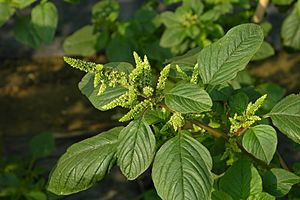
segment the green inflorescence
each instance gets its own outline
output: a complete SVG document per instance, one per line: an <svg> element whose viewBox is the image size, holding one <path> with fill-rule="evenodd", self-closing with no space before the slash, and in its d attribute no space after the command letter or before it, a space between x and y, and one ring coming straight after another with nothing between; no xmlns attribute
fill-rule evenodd
<svg viewBox="0 0 300 200"><path fill-rule="evenodd" d="M153 107L153 101L152 103L151 99L145 99L145 100L141 102L136 105L125 115L118 121L123 122L133 119L136 115L137 115L145 110L150 108L151 110Z"/></svg>
<svg viewBox="0 0 300 200"><path fill-rule="evenodd" d="M160 75L158 79L158 84L157 82L156 90L157 94L161 93L165 88L166 83L170 70L171 66L170 64L166 66L165 66L160 73Z"/></svg>
<svg viewBox="0 0 300 200"><path fill-rule="evenodd" d="M164 90L166 83L170 70L170 65L167 65L161 72L157 82L156 90L155 92L152 83L152 79L151 66L146 56L145 55L143 61L136 52L133 53L133 54L136 65L135 69L133 69L129 75L122 71L116 69L105 67L105 65L98 64L94 63L71 58L65 57L65 61L73 67L89 73L94 73L94 89L100 85L97 95L102 95L107 89L116 87L121 86L128 89L125 93L102 107L104 110L112 109L118 106L131 109L130 111L119 120L123 122L132 119L137 115L143 111L147 109L153 109L154 103L158 103L157 98L152 98L154 93L159 94Z"/></svg>
<svg viewBox="0 0 300 200"><path fill-rule="evenodd" d="M263 95L263 96L256 100L257 101L253 104L251 101L248 105L245 112L240 115L239 116L236 112L233 118L229 118L229 119L231 123L230 132L232 135L236 135L238 136L242 133L239 131L244 130L249 127L257 121L261 120L261 118L259 116L255 115L256 111L261 107L267 96L268 95Z"/></svg>
<svg viewBox="0 0 300 200"><path fill-rule="evenodd" d="M199 71L199 67L198 64L196 64L193 70L192 76L190 82L193 84L197 84L198 82Z"/></svg>
<svg viewBox="0 0 300 200"><path fill-rule="evenodd" d="M176 131L184 125L185 123L184 117L179 113L178 112L174 112L169 121L168 120L168 125L169 123L172 127L173 125L174 130Z"/></svg>

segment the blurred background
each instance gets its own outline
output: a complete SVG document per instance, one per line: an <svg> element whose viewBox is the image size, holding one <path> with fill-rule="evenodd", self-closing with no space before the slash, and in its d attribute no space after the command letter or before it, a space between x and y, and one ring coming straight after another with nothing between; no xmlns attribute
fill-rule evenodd
<svg viewBox="0 0 300 200"><path fill-rule="evenodd" d="M235 88L242 84L257 85L265 83L280 94L300 93L300 19L297 12L298 1L292 0L255 1L249 0L123 0L64 0L43 1L33 0L0 0L0 157L0 199L27 199L40 200L49 199L88 200L154 199L148 172L135 181L128 181L122 176L117 168L100 183L88 190L74 195L59 197L48 193L45 188L49 173L62 153L72 144L113 127L117 124L118 111L99 112L80 91L77 86L84 74L64 64L63 57L66 55L100 63L111 61L125 61L133 63L132 51L136 51L141 55L147 55L154 69L158 70L162 68L167 59L184 54L194 48L202 48L219 39L232 27L239 24L253 22L260 24L265 31L265 42L259 53L253 58L246 71L239 76L235 83ZM300 147L280 134L279 150L290 168L300 168L295 163L300 161Z"/></svg>

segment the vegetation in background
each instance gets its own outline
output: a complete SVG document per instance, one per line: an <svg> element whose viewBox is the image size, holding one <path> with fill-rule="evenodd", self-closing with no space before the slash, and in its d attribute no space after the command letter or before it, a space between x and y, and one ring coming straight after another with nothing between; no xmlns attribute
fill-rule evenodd
<svg viewBox="0 0 300 200"><path fill-rule="evenodd" d="M0 199L23 200L23 199L30 200L39 200L56 199L55 195L48 193L45 188L47 181L43 176L46 172L44 168L39 167L35 166L36 162L40 159L46 158L51 155L55 147L54 144L54 140L52 135L48 133L44 133L35 136L31 139L30 143L30 147L28 157L25 159L18 156L1 157L0 164Z"/></svg>
<svg viewBox="0 0 300 200"><path fill-rule="evenodd" d="M107 56L110 61L132 61L132 56L129 52L135 51L141 54L146 54L150 60L154 60L160 63L173 56L182 54L193 48L198 47L202 48L221 38L227 30L235 25L243 23L250 22L255 10L257 3L250 0L228 0L224 1L214 0L166 0L162 1L152 0L148 0L135 12L131 18L119 20L120 8L120 3L116 0L103 0L94 4L91 11L92 14L91 23L84 26L67 37L63 45L66 54L73 55L90 56L104 50ZM42 43L49 43L53 40L59 19L57 9L54 3L46 0L39 1L33 0L22 1L18 0L0 0L0 27L13 16L17 15L14 27L15 37L19 41L35 48L39 47ZM278 0L274 0L270 2L278 7L280 11L288 13L282 25L281 32L282 41L285 46L300 50L300 45L299 26L300 22L299 13L299 2L291 0L286 1ZM255 59L263 59L274 54L272 46L268 43L264 42L258 55ZM21 15L19 11L26 8L32 8L29 16ZM262 21L261 24L266 29L271 30L271 24L266 21ZM73 3L78 3L79 0L67 0L64 2ZM268 37L267 31L265 36Z"/></svg>

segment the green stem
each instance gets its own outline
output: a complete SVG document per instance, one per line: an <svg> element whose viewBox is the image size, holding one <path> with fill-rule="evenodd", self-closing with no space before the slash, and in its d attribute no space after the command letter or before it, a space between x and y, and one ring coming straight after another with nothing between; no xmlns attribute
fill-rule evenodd
<svg viewBox="0 0 300 200"><path fill-rule="evenodd" d="M210 134L216 138L224 138L224 139L228 140L228 136L226 134L219 131L206 125L201 123L201 122L194 120L192 120L192 124L193 123L198 126L202 128L208 132Z"/></svg>
<svg viewBox="0 0 300 200"><path fill-rule="evenodd" d="M229 139L229 138L225 133L221 132L220 131L210 127L206 125L201 123L201 122L194 120L192 120L192 124L193 123L207 131L209 134L216 138L224 138L227 142ZM270 168L266 163L258 159L251 154L246 151L242 145L238 142L236 142L241 151L246 155L253 160L258 164L263 167L268 169L269 168Z"/></svg>

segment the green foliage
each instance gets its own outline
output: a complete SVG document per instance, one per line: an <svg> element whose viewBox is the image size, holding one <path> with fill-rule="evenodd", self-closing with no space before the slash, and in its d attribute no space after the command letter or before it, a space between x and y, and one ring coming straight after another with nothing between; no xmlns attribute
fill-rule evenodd
<svg viewBox="0 0 300 200"><path fill-rule="evenodd" d="M300 143L300 95L295 95L293 94L286 97L276 104L268 115L271 117L273 123L281 132L285 134L291 139L295 142Z"/></svg>
<svg viewBox="0 0 300 200"><path fill-rule="evenodd" d="M164 200L201 199L243 199L247 200L258 199L273 199L277 196L287 194L292 185L299 182L299 177L290 171L286 176L276 171L279 166L277 159L273 159L278 141L276 131L273 127L269 117L277 128L297 142L299 129L299 95L291 95L281 100L285 90L272 84L261 84L257 88L245 86L241 80L245 73L236 78L238 72L244 69L263 43L263 31L260 26L253 24L243 24L233 28L222 38L215 43L202 49L197 48L184 55L169 60L156 77L153 73L147 57L141 58L134 51L133 56L135 62L134 66L125 62L112 62L104 65L65 57L65 61L73 67L87 73L79 84L79 88L95 107L102 111L120 107L128 111L118 120L121 122L130 121L125 128L118 127L72 145L59 160L50 177L48 189L55 194L70 194L87 189L106 175L113 165L117 164L127 179L134 180L151 167L153 183L159 197ZM260 174L265 174L263 180ZM208 1L212 4L216 1ZM246 84L252 84L251 80Z"/></svg>
<svg viewBox="0 0 300 200"><path fill-rule="evenodd" d="M212 160L208 151L203 145L184 132L179 132L178 135L166 142L159 150L153 163L152 176L154 184L159 196L163 199L209 199L212 188L213 178L210 171L212 167Z"/></svg>
<svg viewBox="0 0 300 200"><path fill-rule="evenodd" d="M267 125L258 125L248 129L245 133L243 137L242 144L246 151L247 151L253 155L257 158L267 163L268 164L270 163L273 157L276 150L277 142L277 137L275 129L271 126Z"/></svg>
<svg viewBox="0 0 300 200"><path fill-rule="evenodd" d="M116 154L118 145L118 136L123 127L117 127L105 132L98 135L82 141L71 146L63 156L59 160L56 166L51 175L48 186L48 190L59 195L64 195L73 193L81 191L86 189L92 186L96 182L102 179L110 170L114 164L117 158Z"/></svg>
<svg viewBox="0 0 300 200"><path fill-rule="evenodd" d="M28 150L29 154L22 158L18 155L1 156L0 161L0 199L23 200L23 199L30 200L37 200L58 199L53 195L46 191L46 180L43 178L47 170L37 165L36 164L38 160L49 156L53 153L54 147L54 139L51 133L42 133L33 137L30 141L30 149Z"/></svg>
<svg viewBox="0 0 300 200"><path fill-rule="evenodd" d="M260 27L256 25L250 25L244 24L235 27L228 32L225 37L224 37L215 43L202 50L198 58L199 68L199 72L204 84L208 84L215 85L222 84L232 79L236 76L238 72L244 69L249 61L260 47L262 43L263 39L263 35L262 31Z"/></svg>
<svg viewBox="0 0 300 200"><path fill-rule="evenodd" d="M32 9L31 16L31 22L36 33L37 37L39 37L41 41L46 43L50 43L53 39L58 22L58 12L54 4L50 2L41 2L41 3Z"/></svg>
<svg viewBox="0 0 300 200"><path fill-rule="evenodd" d="M140 175L149 167L152 162L155 153L156 143L154 135L151 130L150 126L141 120L134 120L125 128L121 131L119 135L119 139L120 143L118 145L117 154L118 158L117 162L123 174L130 180L136 179Z"/></svg>
<svg viewBox="0 0 300 200"><path fill-rule="evenodd" d="M52 152L53 152L55 147L54 140L52 134L48 133L43 133L34 137L30 142L30 151L33 158L36 159L45 157L50 156Z"/></svg>
<svg viewBox="0 0 300 200"><path fill-rule="evenodd" d="M56 6L51 2L44 1L40 1L31 11L31 15L21 16L23 15L18 15L18 18L14 28L15 37L19 41L34 48L38 47L44 43L49 43L53 40L55 32L57 27L58 21L58 12ZM0 3L0 27L8 20L12 17L14 13L17 13L19 9L23 9L30 6L37 0L16 0L6 1L2 0Z"/></svg>
<svg viewBox="0 0 300 200"><path fill-rule="evenodd" d="M281 32L281 37L282 35L284 45L289 46L296 49L300 49L300 38L299 34L300 30L300 1L297 1L297 2L294 7L292 12L287 16L282 25Z"/></svg>
<svg viewBox="0 0 300 200"><path fill-rule="evenodd" d="M300 177L294 174L283 169L275 168L273 168L265 173L263 177L264 183L264 189L269 193L277 197L283 196L289 192L289 191L293 185L300 182Z"/></svg>
<svg viewBox="0 0 300 200"><path fill-rule="evenodd" d="M264 41L259 49L252 58L251 60L257 61L258 60L262 60L269 57L274 55L275 53L275 52L272 46L268 43Z"/></svg>
<svg viewBox="0 0 300 200"><path fill-rule="evenodd" d="M211 99L206 91L198 85L194 85L189 83L180 83L166 93L165 100L166 105L173 110L180 113L199 113L203 112L208 111L212 108L212 103Z"/></svg>
<svg viewBox="0 0 300 200"><path fill-rule="evenodd" d="M228 194L234 199L245 199L245 200L250 196L257 193L262 192L262 180L257 170L251 163L251 162L245 159L241 159L232 166L225 172L224 176L221 177L219 185L221 191L222 191Z"/></svg>
<svg viewBox="0 0 300 200"><path fill-rule="evenodd" d="M99 48L97 47L98 41L98 40L101 36L101 34L99 33L95 33L94 30L93 26L88 25L83 27L68 37L64 42L63 47L65 51L66 52L70 54L79 54L83 56L87 56L95 54Z"/></svg>

